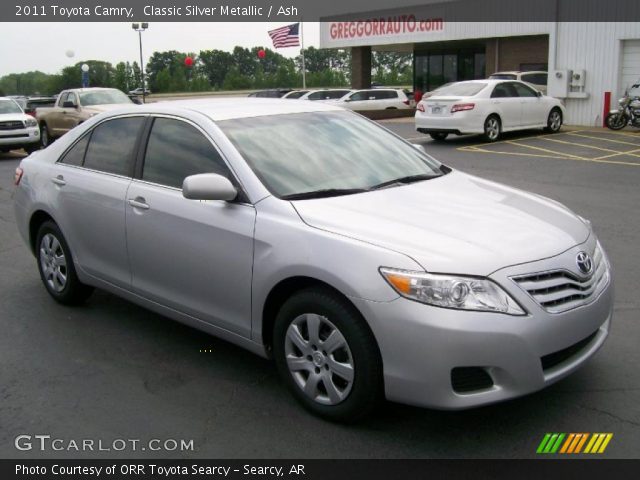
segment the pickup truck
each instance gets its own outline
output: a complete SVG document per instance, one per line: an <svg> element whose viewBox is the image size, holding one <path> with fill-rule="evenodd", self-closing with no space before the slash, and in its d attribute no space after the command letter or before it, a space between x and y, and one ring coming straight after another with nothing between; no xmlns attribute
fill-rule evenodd
<svg viewBox="0 0 640 480"><path fill-rule="evenodd" d="M133 103L129 97L120 90L108 88L82 88L62 91L58 96L56 103L53 107L36 109L36 117L40 130L41 143L45 147L79 124L93 116L105 111L120 108L125 105L129 105Z"/></svg>

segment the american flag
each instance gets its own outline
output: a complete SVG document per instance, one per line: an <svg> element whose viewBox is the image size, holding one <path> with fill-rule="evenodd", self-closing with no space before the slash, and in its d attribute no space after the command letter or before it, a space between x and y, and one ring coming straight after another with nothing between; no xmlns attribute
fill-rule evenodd
<svg viewBox="0 0 640 480"><path fill-rule="evenodd" d="M299 23L289 25L267 32L273 41L274 49L283 48L287 47L300 46L299 31Z"/></svg>

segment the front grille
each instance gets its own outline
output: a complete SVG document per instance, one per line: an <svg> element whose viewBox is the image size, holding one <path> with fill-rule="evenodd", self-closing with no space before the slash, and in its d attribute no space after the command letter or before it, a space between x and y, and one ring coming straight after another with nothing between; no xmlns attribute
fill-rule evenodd
<svg viewBox="0 0 640 480"><path fill-rule="evenodd" d="M547 370L556 366L575 356L581 351L594 339L598 332L597 329L596 331L584 339L564 349L541 357L541 363L543 370Z"/></svg>
<svg viewBox="0 0 640 480"><path fill-rule="evenodd" d="M0 130L14 130L21 129L25 128L24 122L22 121L0 121Z"/></svg>
<svg viewBox="0 0 640 480"><path fill-rule="evenodd" d="M494 383L491 377L486 370L480 367L457 367L452 369L451 374L451 382L454 391L458 393L465 393L467 394L475 391L484 390L492 387Z"/></svg>
<svg viewBox="0 0 640 480"><path fill-rule="evenodd" d="M540 305L547 311L551 313L560 313L588 303L590 299L600 293L608 283L609 277L608 268L601 249L598 243L593 255L594 270L590 277L580 277L573 273L566 270L556 270L514 277L511 278L522 288Z"/></svg>

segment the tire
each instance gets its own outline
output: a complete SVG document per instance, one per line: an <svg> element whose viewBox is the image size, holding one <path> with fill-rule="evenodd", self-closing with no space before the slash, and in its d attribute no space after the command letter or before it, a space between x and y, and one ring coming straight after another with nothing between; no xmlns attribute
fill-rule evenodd
<svg viewBox="0 0 640 480"><path fill-rule="evenodd" d="M0 151L2 153L7 153L11 150L8 148L1 148Z"/></svg>
<svg viewBox="0 0 640 480"><path fill-rule="evenodd" d="M561 111L557 108L553 108L548 115L547 124L545 131L551 133L557 133L561 129L563 120Z"/></svg>
<svg viewBox="0 0 640 480"><path fill-rule="evenodd" d="M273 349L276 365L281 378L298 401L309 411L328 420L349 423L359 420L373 412L384 396L381 357L373 335L363 318L344 298L329 289L312 288L298 291L284 303L277 315L274 328ZM325 343L331 337L331 343ZM306 386L309 393L305 393Z"/></svg>
<svg viewBox="0 0 640 480"><path fill-rule="evenodd" d="M448 133L442 132L431 132L433 133L429 133L430 137L435 141L441 142L445 141L448 136Z"/></svg>
<svg viewBox="0 0 640 480"><path fill-rule="evenodd" d="M491 115L485 120L484 127L484 137L487 142L493 142L497 141L500 137L502 132L501 127L501 123L500 118L496 115Z"/></svg>
<svg viewBox="0 0 640 480"><path fill-rule="evenodd" d="M30 154L40 149L42 145L38 144L33 144L23 148L27 154Z"/></svg>
<svg viewBox="0 0 640 480"><path fill-rule="evenodd" d="M80 282L77 276L68 244L58 226L52 221L46 221L39 228L36 241L36 257L41 279L47 291L57 302L67 305L74 305L82 303L90 296L94 289Z"/></svg>
<svg viewBox="0 0 640 480"><path fill-rule="evenodd" d="M43 148L45 148L51 144L52 142L53 144L53 139L50 134L48 127L46 123L42 123L40 127L40 131L41 135L40 134L41 144Z"/></svg>
<svg viewBox="0 0 640 480"><path fill-rule="evenodd" d="M609 113L605 119L605 124L609 129L614 130L620 130L624 128L628 123L628 119L627 115L623 114L613 113Z"/></svg>

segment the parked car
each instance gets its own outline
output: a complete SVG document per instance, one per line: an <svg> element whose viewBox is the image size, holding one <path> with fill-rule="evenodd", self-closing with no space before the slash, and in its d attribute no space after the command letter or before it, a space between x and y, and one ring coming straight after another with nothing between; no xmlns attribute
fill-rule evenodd
<svg viewBox="0 0 640 480"><path fill-rule="evenodd" d="M307 92L307 93L298 98L301 100L308 100L312 101L325 100L337 100L343 97L354 90L348 89L319 89L317 90L311 90Z"/></svg>
<svg viewBox="0 0 640 480"><path fill-rule="evenodd" d="M446 139L449 134L484 134L486 140L490 142L498 140L503 132L536 128L544 128L550 132L554 133L559 131L566 115L564 105L557 99L545 96L525 83L518 81L488 80L476 80L455 83L439 91L434 95L419 102L415 116L416 131L428 134L435 140L441 141Z"/></svg>
<svg viewBox="0 0 640 480"><path fill-rule="evenodd" d="M456 82L448 82L430 91L423 93L421 99L426 99L436 94L441 90L451 85Z"/></svg>
<svg viewBox="0 0 640 480"><path fill-rule="evenodd" d="M546 95L547 91L548 72L544 71L507 71L505 72L497 72L489 76L489 79L502 80L518 80L529 84Z"/></svg>
<svg viewBox="0 0 640 480"><path fill-rule="evenodd" d="M0 152L5 153L17 149L24 149L28 154L40 148L40 134L36 120L32 117L26 114L15 100L5 97L0 97Z"/></svg>
<svg viewBox="0 0 640 480"><path fill-rule="evenodd" d="M247 97L270 98L280 98L293 90L286 88L282 88L280 89L271 89L258 91L250 93Z"/></svg>
<svg viewBox="0 0 640 480"><path fill-rule="evenodd" d="M411 109L410 100L402 89L374 88L376 89L353 90L335 102L342 107L357 111L372 110L399 109Z"/></svg>
<svg viewBox="0 0 640 480"><path fill-rule="evenodd" d="M129 97L120 90L108 88L84 88L65 90L59 94L54 107L36 108L36 116L40 129L41 144L46 147L55 140L86 120L102 112L127 106L133 103Z"/></svg>
<svg viewBox="0 0 640 480"><path fill-rule="evenodd" d="M16 225L35 257L44 287L54 300L64 304L82 303L96 287L273 359L283 381L305 407L324 418L349 421L370 413L381 398L422 406L457 410L501 401L540 390L580 368L607 338L614 301L609 261L589 223L555 201L453 170L389 131L357 114L326 103L239 99L172 101L128 108L89 119L53 145L22 160L16 171L14 199Z"/></svg>
<svg viewBox="0 0 640 480"><path fill-rule="evenodd" d="M308 90L291 90L293 91L287 93L280 98L287 99L298 99L307 93L308 93Z"/></svg>
<svg viewBox="0 0 640 480"><path fill-rule="evenodd" d="M147 87L147 89L140 87L136 88L136 89L129 91L129 95L144 96L149 95L152 93Z"/></svg>

